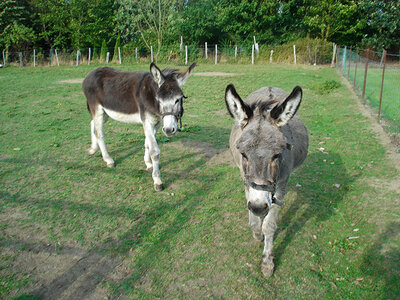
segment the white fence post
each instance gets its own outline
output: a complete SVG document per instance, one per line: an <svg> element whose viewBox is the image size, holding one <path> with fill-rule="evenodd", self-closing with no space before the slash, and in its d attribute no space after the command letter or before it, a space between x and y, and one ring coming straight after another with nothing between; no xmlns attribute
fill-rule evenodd
<svg viewBox="0 0 400 300"><path fill-rule="evenodd" d="M270 53L270 62L271 64L273 60L272 56L273 57L274 50L271 50Z"/></svg>
<svg viewBox="0 0 400 300"><path fill-rule="evenodd" d="M135 57L137 61L138 58L138 49L136 46L135 51Z"/></svg>
<svg viewBox="0 0 400 300"><path fill-rule="evenodd" d="M91 59L91 48L89 48L88 61L88 65L90 65Z"/></svg>
<svg viewBox="0 0 400 300"><path fill-rule="evenodd" d="M207 43L206 41L205 43L205 57L207 60L208 56Z"/></svg>
<svg viewBox="0 0 400 300"><path fill-rule="evenodd" d="M55 49L55 53L56 57L57 66L59 66L59 61L58 56L57 49Z"/></svg>
<svg viewBox="0 0 400 300"><path fill-rule="evenodd" d="M183 52L183 38L181 35L180 40L180 51Z"/></svg>
<svg viewBox="0 0 400 300"><path fill-rule="evenodd" d="M293 45L294 57L294 64L297 64L296 51L296 47L297 46Z"/></svg>
<svg viewBox="0 0 400 300"><path fill-rule="evenodd" d="M235 46L235 60L237 57L237 46Z"/></svg>
<svg viewBox="0 0 400 300"><path fill-rule="evenodd" d="M106 57L106 62L108 65L109 62L110 52L107 52Z"/></svg>
<svg viewBox="0 0 400 300"><path fill-rule="evenodd" d="M76 59L76 66L80 65L79 64L79 52L81 51L77 50Z"/></svg>
<svg viewBox="0 0 400 300"><path fill-rule="evenodd" d="M333 53L332 58L331 67L334 67L336 54L337 49L337 45L335 43L333 46Z"/></svg>
<svg viewBox="0 0 400 300"><path fill-rule="evenodd" d="M188 63L188 49L186 44L185 46L185 65L189 64Z"/></svg>
<svg viewBox="0 0 400 300"><path fill-rule="evenodd" d="M6 65L5 52L4 51L2 52L3 56L3 65L5 68Z"/></svg>
<svg viewBox="0 0 400 300"><path fill-rule="evenodd" d="M252 47L252 56L251 59L253 65L254 63L254 56L255 44L253 44Z"/></svg>
<svg viewBox="0 0 400 300"><path fill-rule="evenodd" d="M36 51L34 48L33 55L33 62L35 68L36 66ZM3 53L3 61L4 59L4 51Z"/></svg>
<svg viewBox="0 0 400 300"><path fill-rule="evenodd" d="M218 49L217 44L215 46L215 64L217 64Z"/></svg>
<svg viewBox="0 0 400 300"><path fill-rule="evenodd" d="M153 48L151 45L151 62L154 62L153 53Z"/></svg>
<svg viewBox="0 0 400 300"><path fill-rule="evenodd" d="M19 62L20 60L19 66L22 67L23 67L23 56L22 52L19 52Z"/></svg>
<svg viewBox="0 0 400 300"><path fill-rule="evenodd" d="M120 47L118 47L119 60L119 64L122 64L121 54Z"/></svg>

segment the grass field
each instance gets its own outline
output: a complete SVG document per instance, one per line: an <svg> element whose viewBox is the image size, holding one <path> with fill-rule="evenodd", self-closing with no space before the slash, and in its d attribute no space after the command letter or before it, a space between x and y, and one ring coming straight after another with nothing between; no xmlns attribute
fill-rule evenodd
<svg viewBox="0 0 400 300"><path fill-rule="evenodd" d="M397 299L400 295L400 193L398 172L388 158L378 136L371 128L371 120L363 115L352 93L332 68L268 64L262 65L198 65L182 90L188 98L185 104L184 131L169 139L157 134L161 153L160 166L165 188L161 193L153 192L153 181L144 164L144 136L142 127L108 121L105 127L106 141L110 154L116 162L116 169L107 169L99 154L89 157L85 151L90 145L89 116L79 82L94 66L0 69L0 166L1 170L0 235L0 298L29 299L43 299L168 298L343 299ZM232 121L225 110L224 91L228 83L233 83L242 97L263 86L278 86L289 92L295 85L303 86L304 96L299 112L310 133L310 146L307 161L291 176L285 206L281 211L274 246L276 271L271 278L265 279L260 272L262 244L254 240L248 227L243 185L237 168L232 165L227 145ZM198 72L230 72L235 76L198 76ZM148 65L132 65L131 70L148 69Z"/></svg>

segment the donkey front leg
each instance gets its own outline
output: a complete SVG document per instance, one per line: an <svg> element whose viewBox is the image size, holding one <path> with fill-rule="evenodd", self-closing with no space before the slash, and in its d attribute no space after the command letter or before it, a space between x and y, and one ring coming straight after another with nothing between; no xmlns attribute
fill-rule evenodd
<svg viewBox="0 0 400 300"><path fill-rule="evenodd" d="M144 157L147 168L151 169L149 157L151 158L152 168L152 176L154 183L154 188L157 192L162 190L162 185L161 176L159 168L159 164L160 150L157 143L155 135L157 127L149 123L145 122L144 126L145 138L145 155Z"/></svg>
<svg viewBox="0 0 400 300"><path fill-rule="evenodd" d="M249 209L249 224L252 229L253 235L254 238L259 241L262 242L264 238L264 236L261 229L261 218L257 216L255 216Z"/></svg>
<svg viewBox="0 0 400 300"><path fill-rule="evenodd" d="M105 142L104 139L104 124L108 118L108 116L106 115L101 107L99 107L96 111L94 119L94 126L95 136L97 144L101 151L103 159L107 164L107 167L113 168L115 166L114 161L110 156L106 148ZM93 145L93 136L92 138L92 147Z"/></svg>
<svg viewBox="0 0 400 300"><path fill-rule="evenodd" d="M261 270L264 276L267 277L271 276L273 273L274 267L272 251L274 234L277 228L276 222L277 222L279 210L280 210L280 206L274 203L271 206L267 215L264 219L262 226L262 232L264 235L264 245L263 256L262 254L263 260Z"/></svg>

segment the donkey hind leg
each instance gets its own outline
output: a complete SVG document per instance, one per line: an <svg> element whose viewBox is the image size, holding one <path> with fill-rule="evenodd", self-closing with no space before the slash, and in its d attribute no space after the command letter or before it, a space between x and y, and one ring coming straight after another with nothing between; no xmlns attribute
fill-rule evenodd
<svg viewBox="0 0 400 300"><path fill-rule="evenodd" d="M98 146L100 149L103 159L107 164L107 167L112 168L115 166L114 160L112 159L107 151L104 139L104 123L108 120L108 116L101 107L98 107L95 114L94 121L94 127L95 135Z"/></svg>
<svg viewBox="0 0 400 300"><path fill-rule="evenodd" d="M270 208L268 213L266 217L264 218L262 226L262 231L264 235L264 245L263 256L262 254L263 260L261 270L264 276L267 277L271 276L273 273L274 267L272 251L274 234L277 228L276 222L277 222L279 210L280 210L280 206L274 203L273 203Z"/></svg>
<svg viewBox="0 0 400 300"><path fill-rule="evenodd" d="M95 132L95 128L94 121L93 119L90 123L91 131L91 146L88 150L88 154L91 155L95 154L98 150L99 148Z"/></svg>
<svg viewBox="0 0 400 300"><path fill-rule="evenodd" d="M261 242L264 240L264 236L261 229L261 218L256 216L249 210L249 224L252 229L253 235L253 237L257 240Z"/></svg>
<svg viewBox="0 0 400 300"><path fill-rule="evenodd" d="M148 163L150 163L149 157L150 157L152 166L152 176L154 183L154 188L157 192L162 190L162 185L161 176L159 168L159 164L160 150L157 143L155 135L158 127L153 125L146 121L144 125L145 141L145 161L147 166L149 167Z"/></svg>

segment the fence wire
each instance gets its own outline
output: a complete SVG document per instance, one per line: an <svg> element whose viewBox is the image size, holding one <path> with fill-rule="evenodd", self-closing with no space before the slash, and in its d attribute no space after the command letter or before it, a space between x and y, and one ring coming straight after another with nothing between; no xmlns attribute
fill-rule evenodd
<svg viewBox="0 0 400 300"><path fill-rule="evenodd" d="M197 61L207 63L256 63L260 62L320 65L330 63L332 54L332 47L329 43L321 44L315 42L308 44L274 46L262 45L253 48L252 45L247 46L223 45L206 45L199 46L195 45L175 46L158 50L154 48L152 53L147 49L141 49L130 47L120 47L119 51L113 48L106 49L94 48L78 49L80 50L60 49L42 50L34 49L17 52L9 52L3 51L3 56L1 60L3 65L30 66L42 66L75 65L94 63L119 63L128 64L154 61L163 63L172 62L179 64L184 64L187 62Z"/></svg>
<svg viewBox="0 0 400 300"><path fill-rule="evenodd" d="M385 54L385 51L379 52L363 49L345 48L338 48L337 55L337 68L349 81L353 85L356 92L362 100L363 104L367 104L376 113L378 120L382 123L389 133L393 141L400 146L400 56L396 54Z"/></svg>

